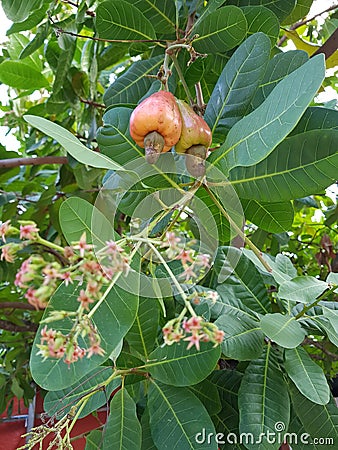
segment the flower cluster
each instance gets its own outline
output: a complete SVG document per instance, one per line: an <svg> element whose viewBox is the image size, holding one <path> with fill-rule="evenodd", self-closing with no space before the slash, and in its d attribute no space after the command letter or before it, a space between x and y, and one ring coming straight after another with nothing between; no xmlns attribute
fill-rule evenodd
<svg viewBox="0 0 338 450"><path fill-rule="evenodd" d="M9 221L0 224L0 236L5 243L2 247L1 259L11 263L15 261L17 251L30 244L40 244L41 254L33 254L23 261L16 275L14 284L18 289L22 290L27 301L38 310L46 308L50 299L59 285L63 282L65 286L77 282L74 290L77 294L78 308L74 311L50 311L48 316L41 322L48 323L68 318L74 323L67 335L46 326L42 329L39 347L39 354L45 358L49 357L63 359L68 365L86 356L90 357L95 354L103 355L104 351L101 347L101 339L87 312L92 304L100 300L103 286L108 284L116 273L128 274L130 267L130 258L127 252L115 241L107 241L105 247L99 250L100 263L95 255L93 244L87 242L86 234L84 232L79 240L64 248L48 242L39 236L39 230L34 222L20 222L20 229L12 227ZM19 235L23 241L19 243L5 242L8 235ZM80 337L88 343L87 349L78 343Z"/></svg>
<svg viewBox="0 0 338 450"><path fill-rule="evenodd" d="M178 278L182 279L182 281L187 282L190 280L195 280L199 277L204 274L205 270L210 268L210 255L206 254L200 254L192 248L188 247L194 247L195 241L191 240L187 243L183 242L181 238L177 236L174 232L167 232L164 240L163 241L162 247L167 247L167 256L181 261L184 270Z"/></svg>
<svg viewBox="0 0 338 450"><path fill-rule="evenodd" d="M83 317L81 321L78 322L75 332L67 334L63 334L62 332L47 327L47 324L41 331L41 343L36 346L39 348L39 353L45 359L50 358L64 359L64 362L69 365L81 359L86 355L89 359L93 354L104 355L105 351L100 345L101 339L92 323L87 317ZM77 337L80 335L83 337L87 336L89 340L90 345L88 349L79 346ZM68 316L67 312L64 312L64 317Z"/></svg>
<svg viewBox="0 0 338 450"><path fill-rule="evenodd" d="M170 345L176 342L187 341L188 343L187 350L194 346L199 350L200 348L200 342L212 342L216 346L222 343L225 335L223 331L218 329L216 325L210 322L205 321L201 316L194 316L188 319L184 317L183 322L180 318L176 318L168 322L162 330L165 344Z"/></svg>

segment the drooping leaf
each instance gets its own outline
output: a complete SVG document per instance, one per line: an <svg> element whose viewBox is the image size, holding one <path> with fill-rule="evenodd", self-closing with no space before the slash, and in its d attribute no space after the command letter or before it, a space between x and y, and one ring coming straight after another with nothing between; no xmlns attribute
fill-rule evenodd
<svg viewBox="0 0 338 450"><path fill-rule="evenodd" d="M276 86L268 97L258 108L235 124L230 131L225 142L219 149L214 151L208 160L215 165L226 175L230 169L239 166L249 166L257 164L269 155L272 151L287 135L293 129L320 86L325 73L322 55L317 55L285 78Z"/></svg>
<svg viewBox="0 0 338 450"><path fill-rule="evenodd" d="M76 48L76 40L74 37L67 35L62 36L66 39L66 45L62 48L58 57L57 67L56 69L54 82L53 87L53 95L57 95L63 88L64 90L64 85L66 80L69 75L69 71L72 63Z"/></svg>
<svg viewBox="0 0 338 450"><path fill-rule="evenodd" d="M140 355L144 355L145 359L149 359L149 353L153 350L158 332L159 320L159 304L157 299L147 298L141 297L139 301L139 307L137 316L133 325L127 334L126 339L131 347L137 351Z"/></svg>
<svg viewBox="0 0 338 450"><path fill-rule="evenodd" d="M230 181L240 197L265 202L278 202L306 196L321 191L333 183L337 175L338 155L337 151L338 137L338 130L314 130L287 138L265 159L257 165L250 167L238 167L232 170L229 175Z"/></svg>
<svg viewBox="0 0 338 450"><path fill-rule="evenodd" d="M223 141L230 128L245 115L247 108L254 93L264 73L266 65L268 61L270 50L269 42L266 36L261 33L257 33L244 41L234 53L225 66L221 74L210 98L208 102L204 118L211 128L213 135L213 139L219 139Z"/></svg>
<svg viewBox="0 0 338 450"><path fill-rule="evenodd" d="M246 306L252 310L259 313L264 314L270 311L270 303L262 276L251 261L239 250L233 247L220 247L216 256L214 264L214 269L218 277L218 284L232 285L237 298Z"/></svg>
<svg viewBox="0 0 338 450"><path fill-rule="evenodd" d="M223 330L225 334L224 339L221 345L222 349L222 352L226 357L242 361L256 359L262 354L264 337L258 321L252 321L254 320L244 317L239 318L234 316L221 315L215 322L219 329Z"/></svg>
<svg viewBox="0 0 338 450"><path fill-rule="evenodd" d="M338 411L335 400L331 395L329 404L323 405L319 405L312 402L300 393L295 386L290 385L290 391L293 407L306 433L310 435L307 441L310 442L319 437L330 439L331 437L331 444L337 441L338 437ZM321 445L317 447L328 450L333 446L328 444L329 445Z"/></svg>
<svg viewBox="0 0 338 450"><path fill-rule="evenodd" d="M104 155L94 152L86 147L69 131L57 124L41 117L29 115L24 116L24 118L29 124L57 140L66 150L70 154L81 163L86 164L93 167L109 169L117 171L124 171L125 169Z"/></svg>
<svg viewBox="0 0 338 450"><path fill-rule="evenodd" d="M270 60L268 64L263 78L259 88L256 93L251 103L251 109L255 109L265 100L279 82L289 74L303 65L308 59L306 52L295 50L279 53Z"/></svg>
<svg viewBox="0 0 338 450"><path fill-rule="evenodd" d="M294 210L291 202L272 203L258 202L254 200L242 200L242 202L246 219L258 226L264 230L273 233L280 233L289 230L292 225L294 217Z"/></svg>
<svg viewBox="0 0 338 450"><path fill-rule="evenodd" d="M215 430L212 422L205 408L198 398L187 388L181 387L179 388L170 386L151 380L148 396L148 401L151 433L155 444L158 450L172 449L211 450L217 450L217 445L214 439L211 443L203 442L203 435L199 436L203 429L208 433L215 435Z"/></svg>
<svg viewBox="0 0 338 450"><path fill-rule="evenodd" d="M277 40L279 33L279 22L277 16L271 10L264 6L250 6L246 7L243 7L242 10L246 18L248 25L248 36L258 32L261 32L268 36L272 47L274 46Z"/></svg>
<svg viewBox="0 0 338 450"><path fill-rule="evenodd" d="M240 433L249 433L253 436L261 436L263 441L258 444L254 442L249 442L245 444L248 449L264 449L277 450L279 446L278 442L272 443L267 442L266 437L268 432L272 433L276 433L275 424L282 421L287 430L290 416L290 402L286 383L285 382L278 361L278 356L277 351L272 348L271 344L267 344L261 357L251 362L246 369L238 393L238 401L240 416Z"/></svg>
<svg viewBox="0 0 338 450"><path fill-rule="evenodd" d="M69 244L73 242L78 241L83 233L86 232L86 239L87 243L100 243L102 248L106 245L105 242L115 238L115 232L109 220L94 206L85 200L77 197L70 197L61 204L59 212L61 229L65 237Z"/></svg>
<svg viewBox="0 0 338 450"><path fill-rule="evenodd" d="M47 80L37 69L32 67L24 62L19 61L15 61L5 60L0 65L0 81L5 84L14 88L21 89L27 89L32 90L44 88L50 86Z"/></svg>
<svg viewBox="0 0 338 450"><path fill-rule="evenodd" d="M285 299L298 301L302 303L311 303L329 287L327 283L314 277L308 276L301 276L293 278L293 279L282 284L281 285L278 292L279 297Z"/></svg>
<svg viewBox="0 0 338 450"><path fill-rule="evenodd" d="M228 0L226 4L232 4L243 7L246 6L254 6L261 5L265 6L275 13L279 20L282 20L289 15L294 8L297 0L271 0L267 1L263 0Z"/></svg>
<svg viewBox="0 0 338 450"><path fill-rule="evenodd" d="M132 64L132 66L108 87L103 97L104 102L107 107L112 105L116 106L119 104L132 104L136 105L141 98L147 93L153 82L153 80L146 75L156 75L163 61L163 56L161 55L146 60L138 61Z"/></svg>
<svg viewBox="0 0 338 450"><path fill-rule="evenodd" d="M27 44L27 45L22 51L20 54L19 59L24 59L26 58L33 53L42 46L49 33L49 23L45 23L38 27L35 37Z"/></svg>
<svg viewBox="0 0 338 450"><path fill-rule="evenodd" d="M121 383L121 379L117 378L107 385L105 389L97 389L97 386L103 386L107 379L111 376L112 370L111 366L99 367L90 372L83 378L78 381L70 387L66 389L48 392L44 399L44 411L51 417L55 415L56 418L60 418L67 414L75 403L83 396L92 393L93 394L86 403L79 416L80 418L86 416L99 408L106 403L111 394Z"/></svg>
<svg viewBox="0 0 338 450"><path fill-rule="evenodd" d="M194 47L198 52L205 53L223 53L233 48L237 45L240 44L245 37L247 30L247 23L244 14L239 8L232 6L225 6L218 9L205 17L202 17L200 21L197 21L191 33L200 35L194 41Z"/></svg>
<svg viewBox="0 0 338 450"><path fill-rule="evenodd" d="M188 350L186 341L185 342L175 343L171 346L157 347L149 356L149 361L145 367L150 373L152 377L162 382L175 386L188 386L196 384L200 382L208 376L214 368L220 355L220 347L214 347L208 343L202 343L199 351L194 347Z"/></svg>
<svg viewBox="0 0 338 450"><path fill-rule="evenodd" d="M105 361L113 350L125 335L134 322L138 306L138 296L125 291L115 285L107 294L106 298L94 315L92 319L101 339L101 346L106 352L104 356L94 355L89 359L85 357L68 366L63 360L50 358L43 361L41 355L37 355L38 349L35 345L40 343L40 335L43 323L41 324L34 341L30 364L32 375L38 385L48 390L54 391L63 389L69 387ZM45 318L51 310L59 310L76 311L79 304L77 298L82 287L62 284L56 291L52 297L45 311ZM68 333L73 324L69 318L59 321L49 323L49 327L59 330L64 333ZM86 347L89 345L80 338L79 343L80 346Z"/></svg>
<svg viewBox="0 0 338 450"><path fill-rule="evenodd" d="M131 137L129 131L129 121L132 109L124 107L117 107L108 110L103 117L103 126L98 129L97 134L97 141L100 148L101 152L119 164L123 165L135 158L142 157L144 153L135 143Z"/></svg>
<svg viewBox="0 0 338 450"><path fill-rule="evenodd" d="M31 0L27 2L20 0L1 0L2 6L5 13L9 20L13 22L23 22L29 15L32 11L37 10L42 6L43 0Z"/></svg>
<svg viewBox="0 0 338 450"><path fill-rule="evenodd" d="M136 414L136 405L126 388L121 388L114 396L110 403L110 412L108 420L105 426L102 446L102 450L106 450L114 448L121 450L130 450L130 448L137 450L141 450L141 426Z"/></svg>
<svg viewBox="0 0 338 450"><path fill-rule="evenodd" d="M96 28L100 37L104 39L131 40L149 40L156 39L156 35L153 27L151 23L141 12L138 8L126 1L122 0L112 0L101 2L96 9Z"/></svg>
<svg viewBox="0 0 338 450"><path fill-rule="evenodd" d="M313 361L305 350L301 346L293 349L286 349L284 353L285 363L285 368L288 375L302 394L313 402L322 405L324 405L328 403L330 399L330 390L324 373L321 367Z"/></svg>
<svg viewBox="0 0 338 450"><path fill-rule="evenodd" d="M263 332L273 341L285 348L294 348L301 344L305 337L306 333L299 323L293 316L283 315L279 313L275 313L273 314L268 314L262 317L260 324Z"/></svg>

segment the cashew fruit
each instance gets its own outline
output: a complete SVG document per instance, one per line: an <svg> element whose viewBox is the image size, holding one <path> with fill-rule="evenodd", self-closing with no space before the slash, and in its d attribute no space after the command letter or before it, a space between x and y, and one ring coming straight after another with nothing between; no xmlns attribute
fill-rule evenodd
<svg viewBox="0 0 338 450"><path fill-rule="evenodd" d="M203 118L195 113L195 112L188 104L181 100L176 100L182 116L182 128L181 135L175 147L176 153L185 153L191 146L198 145L202 145L207 148L211 145L212 139L212 135L211 131L209 127Z"/></svg>
<svg viewBox="0 0 338 450"><path fill-rule="evenodd" d="M173 145L177 143L180 137L182 128L182 118L174 96L170 92L160 91L153 94L141 102L135 109L131 115L130 120L130 132L131 136L140 147L145 148L146 161L153 165L159 157L160 153L169 151Z"/></svg>
<svg viewBox="0 0 338 450"><path fill-rule="evenodd" d="M190 174L197 178L205 175L205 161L207 154L207 148L203 145L192 145L186 152L186 159L185 161L186 167Z"/></svg>
<svg viewBox="0 0 338 450"><path fill-rule="evenodd" d="M201 116L197 115L193 109L188 104L181 100L176 100L182 116L182 129L180 138L175 147L176 153L184 153L187 155L186 160L186 166L189 173L195 177L199 177L205 175L205 160L207 155L207 151L212 142L212 134L210 128Z"/></svg>

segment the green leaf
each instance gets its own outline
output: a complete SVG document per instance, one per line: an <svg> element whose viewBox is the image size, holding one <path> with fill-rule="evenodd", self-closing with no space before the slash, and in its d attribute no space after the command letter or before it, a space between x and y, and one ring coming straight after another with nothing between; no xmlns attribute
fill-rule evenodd
<svg viewBox="0 0 338 450"><path fill-rule="evenodd" d="M199 383L190 387L189 386L190 391L201 401L209 414L211 416L218 413L222 408L220 398L217 387L208 379L206 379Z"/></svg>
<svg viewBox="0 0 338 450"><path fill-rule="evenodd" d="M164 34L174 34L176 30L176 7L175 3L170 0L128 0L129 3L131 3L142 12L142 13L151 23L156 33L162 36Z"/></svg>
<svg viewBox="0 0 338 450"><path fill-rule="evenodd" d="M141 449L144 450L157 450L157 449L154 444L151 434L149 419L149 410L147 406L145 410L145 411L142 415L141 419L142 435L142 444Z"/></svg>
<svg viewBox="0 0 338 450"><path fill-rule="evenodd" d="M14 88L21 89L27 89L32 90L44 88L49 86L47 79L36 69L30 65L20 61L14 61L4 60L0 65L0 81L5 84Z"/></svg>
<svg viewBox="0 0 338 450"><path fill-rule="evenodd" d="M219 329L223 330L225 334L224 340L221 345L223 354L228 358L234 359L242 361L255 359L262 355L264 336L258 322L245 317L235 317L233 316L221 315L215 322Z"/></svg>
<svg viewBox="0 0 338 450"><path fill-rule="evenodd" d="M132 109L124 107L116 107L108 110L103 117L103 126L98 129L97 134L97 141L100 148L101 152L119 164L123 165L134 159L144 156L144 152L137 146L131 137L129 131L129 121Z"/></svg>
<svg viewBox="0 0 338 450"><path fill-rule="evenodd" d="M294 24L302 19L306 17L310 10L314 0L297 0L295 8L292 11L290 15L284 19L283 24L284 25L290 25Z"/></svg>
<svg viewBox="0 0 338 450"><path fill-rule="evenodd" d="M279 23L278 19L274 13L269 9L264 6L251 6L242 8L244 14L248 24L248 35L251 35L255 33L260 32L264 33L270 39L271 47L275 46L279 33Z"/></svg>
<svg viewBox="0 0 338 450"><path fill-rule="evenodd" d="M216 386L219 392L220 398L222 405L226 403L230 404L234 409L238 409L238 392L243 376L241 372L234 370L224 369L226 370L216 370L210 375L208 379Z"/></svg>
<svg viewBox="0 0 338 450"><path fill-rule="evenodd" d="M59 212L60 224L62 231L68 243L70 244L79 240L84 231L86 234L86 239L87 243L100 244L100 247L104 247L107 241L115 238L116 234L111 224L104 214L91 204L85 200L78 197L70 197L61 204Z"/></svg>
<svg viewBox="0 0 338 450"><path fill-rule="evenodd" d="M200 35L194 41L194 47L196 51L203 53L223 53L233 48L242 42L246 35L247 29L247 23L244 14L239 8L232 6L226 6L218 9L200 20L197 21L192 31L192 35Z"/></svg>
<svg viewBox="0 0 338 450"><path fill-rule="evenodd" d="M232 170L229 175L230 181L240 197L266 202L278 202L302 197L321 191L332 184L335 180L337 175L338 155L337 151L338 139L338 130L314 130L290 137L280 144L267 158L257 165L248 168L240 167Z"/></svg>
<svg viewBox="0 0 338 450"><path fill-rule="evenodd" d="M338 337L336 332L328 318L324 316L313 316L315 317L311 317L311 322L318 326L324 333L332 343L333 344L337 347L338 347Z"/></svg>
<svg viewBox="0 0 338 450"><path fill-rule="evenodd" d="M248 442L245 444L248 449L262 449L271 450L279 448L279 443L267 443L266 438L268 432L272 433L276 433L275 423L284 422L285 429L288 428L290 413L290 404L287 386L283 378L283 375L278 362L278 354L269 343L264 350L263 355L259 358L251 362L246 369L238 393L238 402L240 414L240 433L249 433L256 438L262 437L262 442L258 444Z"/></svg>
<svg viewBox="0 0 338 450"><path fill-rule="evenodd" d="M286 349L284 353L285 363L285 368L288 375L302 394L313 402L322 405L324 405L328 403L330 399L330 390L324 373L321 367L312 360L308 354L302 347L291 349Z"/></svg>
<svg viewBox="0 0 338 450"><path fill-rule="evenodd" d="M85 450L101 450L102 446L101 448L103 438L103 434L101 430L94 430L87 434L86 437L86 445Z"/></svg>
<svg viewBox="0 0 338 450"><path fill-rule="evenodd" d="M126 336L126 339L131 347L137 351L140 355L144 355L145 359L149 360L149 354L153 349L155 344L158 331L159 321L159 304L157 299L147 298L141 297L139 300L138 314L133 325Z"/></svg>
<svg viewBox="0 0 338 450"><path fill-rule="evenodd" d="M334 330L337 334L338 336L338 311L328 308L323 305L322 307L323 313L323 315L327 318Z"/></svg>
<svg viewBox="0 0 338 450"><path fill-rule="evenodd" d="M214 263L214 268L215 272L218 276L218 283L221 284L231 285L236 297L246 306L252 310L259 313L264 314L270 311L270 304L263 278L253 263L239 250L233 247L219 247Z"/></svg>
<svg viewBox="0 0 338 450"><path fill-rule="evenodd" d="M18 33L22 31L30 30L39 24L46 16L46 12L48 8L49 5L46 3L40 7L38 10L34 10L30 12L29 16L24 21L16 23L13 23L11 27L7 30L6 35L8 36L14 33Z"/></svg>
<svg viewBox="0 0 338 450"><path fill-rule="evenodd" d="M300 67L308 61L308 55L305 51L291 50L293 51L281 52L274 56L269 62L261 84L252 101L252 109L257 108L268 96L279 82L289 74Z"/></svg>
<svg viewBox="0 0 338 450"><path fill-rule="evenodd" d="M199 351L194 347L188 350L186 341L179 343L175 343L171 346L164 346L156 348L149 356L149 361L145 367L151 374L152 377L162 382L175 386L188 386L196 384L200 382L208 376L214 369L220 355L220 347L214 347L209 343L202 343Z"/></svg>
<svg viewBox="0 0 338 450"><path fill-rule="evenodd" d="M13 22L23 22L29 15L33 10L38 10L42 6L43 0L32 0L28 1L18 0L1 0L2 6L5 13L9 20Z"/></svg>
<svg viewBox="0 0 338 450"><path fill-rule="evenodd" d="M217 286L217 293L219 294L219 298L214 302L210 305L211 311L211 315L214 319L222 315L229 315L233 316L244 317L255 320L257 319L257 314L253 311L249 307L245 306L239 298L239 290L232 285L224 283L224 284Z"/></svg>
<svg viewBox="0 0 338 450"><path fill-rule="evenodd" d="M306 110L304 114L296 126L289 135L293 135L302 133L313 130L320 130L333 129L338 130L338 111L336 110L316 106L314 107L310 107Z"/></svg>
<svg viewBox="0 0 338 450"><path fill-rule="evenodd" d="M153 27L150 21L143 15L139 9L123 0L108 0L100 3L96 10L96 28L100 38L106 39L127 40L149 40L156 39L156 35Z"/></svg>
<svg viewBox="0 0 338 450"><path fill-rule="evenodd" d="M150 420L150 426L153 439L158 450L174 449L207 450L217 450L217 445L214 439L209 444L201 432L204 428L206 434L211 433L215 437L215 430L211 420L206 410L201 402L186 388L179 388L170 386L151 380L151 384L148 395L148 401Z"/></svg>
<svg viewBox="0 0 338 450"><path fill-rule="evenodd" d="M269 1L263 0L228 0L227 3L237 5L242 7L247 6L254 6L261 5L265 6L275 13L279 20L282 20L289 15L294 8L297 0L267 0Z"/></svg>
<svg viewBox="0 0 338 450"><path fill-rule="evenodd" d="M113 105L116 106L119 104L129 104L131 103L136 105L140 99L142 97L147 93L154 80L147 75L156 75L163 61L163 56L161 55L149 59L135 62L127 71L117 78L107 89L103 97L104 102L108 107Z"/></svg>
<svg viewBox="0 0 338 450"><path fill-rule="evenodd" d="M204 118L211 128L213 135L213 139L219 139L223 141L230 128L245 115L250 101L256 90L264 73L266 65L269 59L270 49L269 41L265 35L261 33L257 33L244 41L234 53L225 66L221 74L208 102Z"/></svg>
<svg viewBox="0 0 338 450"><path fill-rule="evenodd" d="M111 375L112 369L110 366L106 367L101 366L88 373L87 375L68 388L63 390L51 391L47 393L44 399L44 411L51 417L55 415L55 417L60 418L69 413L72 407L82 396L93 393L80 413L79 418L84 417L96 410L106 403L111 394L121 383L121 379L117 378L107 385L104 390L96 388L99 386L104 386L105 382Z"/></svg>
<svg viewBox="0 0 338 450"><path fill-rule="evenodd" d="M297 301L303 303L311 303L319 296L329 287L327 283L321 280L319 280L311 276L298 276L289 281L282 284L281 285L278 292L278 296L284 299Z"/></svg>
<svg viewBox="0 0 338 450"><path fill-rule="evenodd" d="M291 202L276 203L258 202L254 200L242 200L244 212L246 219L258 226L262 229L272 233L279 233L290 230L293 222L294 214L293 206Z"/></svg>
<svg viewBox="0 0 338 450"><path fill-rule="evenodd" d="M331 438L331 444L338 441L338 412L335 400L331 395L329 404L323 405L319 405L310 401L298 391L294 385L290 385L290 391L293 407L300 421L304 428L305 432L309 434L307 442L313 442L314 438ZM328 450L332 449L332 445L321 445L317 447L324 450Z"/></svg>
<svg viewBox="0 0 338 450"><path fill-rule="evenodd" d="M73 36L67 35L63 35L63 37L66 41L66 45L64 47L60 52L58 56L57 66L55 76L53 87L53 95L58 94L64 87L65 82L69 74L72 63L76 49L76 40Z"/></svg>
<svg viewBox="0 0 338 450"><path fill-rule="evenodd" d="M262 317L260 323L262 331L273 341L279 345L285 348L294 348L301 344L304 339L306 334L304 329L301 327L300 323L296 321L295 317L281 314L279 313L275 313L273 314L268 314Z"/></svg>
<svg viewBox="0 0 338 450"><path fill-rule="evenodd" d="M36 35L22 51L19 56L19 59L23 59L27 57L33 53L42 46L49 33L49 23L45 23L38 27Z"/></svg>
<svg viewBox="0 0 338 450"><path fill-rule="evenodd" d="M272 151L287 135L293 129L320 86L325 76L324 60L322 55L317 55L283 79L273 90L266 100L254 111L235 124L230 131L224 144L217 150L213 152L209 161L218 166L225 175L229 170L237 166L249 166L257 164L269 155Z"/></svg>
<svg viewBox="0 0 338 450"><path fill-rule="evenodd" d="M136 450L141 450L141 426L136 414L136 405L134 401L130 396L125 388L121 388L114 396L110 403L110 414L104 430L104 437L102 447L103 450L107 450L113 448L121 450L129 450L132 448Z"/></svg>
<svg viewBox="0 0 338 450"><path fill-rule="evenodd" d="M58 141L66 150L70 155L80 162L88 165L92 167L103 168L118 171L124 171L125 169L111 160L107 157L98 153L94 152L86 147L69 131L53 122L38 116L27 115L23 117L28 123Z"/></svg>
<svg viewBox="0 0 338 450"><path fill-rule="evenodd" d="M105 361L117 346L128 331L134 322L138 306L138 297L115 286L108 293L106 299L95 313L92 319L101 339L101 346L106 352L104 356L94 355L89 359L85 357L69 366L62 360L49 358L43 362L41 355L37 355L38 349L35 345L40 343L40 335L43 323L41 324L36 335L31 356L30 365L32 375L38 385L45 389L53 391L63 389L72 385ZM81 286L68 285L62 284L56 291L52 297L43 317L47 317L50 311L55 310L77 311L79 303L77 299ZM71 329L73 324L69 318L55 322L49 324L49 328L57 329L67 334ZM79 345L86 348L88 345L80 339Z"/></svg>

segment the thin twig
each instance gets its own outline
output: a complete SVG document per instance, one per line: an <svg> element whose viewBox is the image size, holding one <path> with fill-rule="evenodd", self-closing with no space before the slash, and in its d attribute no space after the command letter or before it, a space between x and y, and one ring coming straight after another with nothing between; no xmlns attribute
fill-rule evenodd
<svg viewBox="0 0 338 450"><path fill-rule="evenodd" d="M37 331L38 327L38 325L34 323L30 323L25 325L18 325L11 322L10 321L0 320L0 329L13 332L33 332Z"/></svg>
<svg viewBox="0 0 338 450"><path fill-rule="evenodd" d="M323 14L327 12L329 12L338 8L338 5L334 5L330 7L321 12L316 14L310 18L309 19L305 19L294 24L288 29L290 30L294 30L310 22ZM281 46L285 41L287 38L287 36L285 35L278 41L277 46Z"/></svg>
<svg viewBox="0 0 338 450"><path fill-rule="evenodd" d="M307 338L303 341L303 345L311 345L317 348L322 351L322 352L328 356L333 360L338 360L338 355L326 349L325 345L317 341L315 341L309 338Z"/></svg>
<svg viewBox="0 0 338 450"><path fill-rule="evenodd" d="M118 43L157 43L163 46L164 47L165 46L159 43L165 43L168 41L161 39L152 39L154 40L146 39L134 39L130 40L114 39L108 39L102 38L86 35L76 33L69 31L64 30L61 28L56 28L56 32L60 34L67 34L71 36L83 38L92 40L97 41L107 42Z"/></svg>
<svg viewBox="0 0 338 450"><path fill-rule="evenodd" d="M104 108L105 110L106 106L104 104L98 103L91 100L87 100L80 97L79 98L80 102L86 104L87 104L96 108Z"/></svg>
<svg viewBox="0 0 338 450"><path fill-rule="evenodd" d="M51 156L43 156L45 157L27 158L16 158L6 159L0 160L0 168L9 168L22 166L26 165L30 165L55 164L67 164L68 162L67 157Z"/></svg>
<svg viewBox="0 0 338 450"><path fill-rule="evenodd" d="M0 309L14 309L31 310L35 310L35 307L32 305L27 303L21 302L12 302L8 301L6 302L0 302Z"/></svg>

